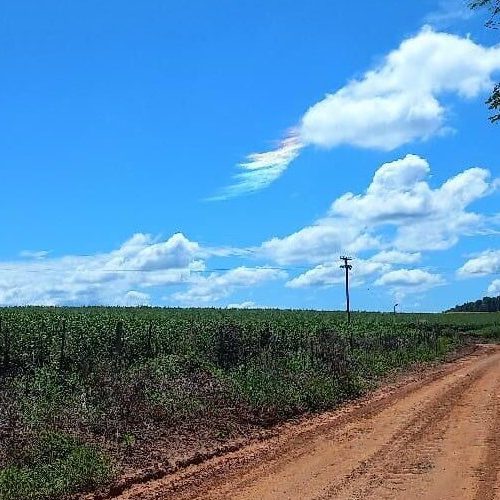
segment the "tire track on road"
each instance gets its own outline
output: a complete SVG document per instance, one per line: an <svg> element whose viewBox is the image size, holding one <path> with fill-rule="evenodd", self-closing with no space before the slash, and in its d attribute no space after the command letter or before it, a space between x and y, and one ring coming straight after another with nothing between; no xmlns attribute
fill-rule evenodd
<svg viewBox="0 0 500 500"><path fill-rule="evenodd" d="M384 498L380 489L390 492L389 498L394 498L394 491L398 489L398 485L408 482L415 475L424 473L433 467L433 458L438 452L438 445L449 426L455 406L468 395L468 391L483 377L489 372L489 364L462 376L420 408L410 419L389 441L367 460L363 462L356 468L341 483L331 485L325 494L318 497L318 500L333 498Z"/></svg>

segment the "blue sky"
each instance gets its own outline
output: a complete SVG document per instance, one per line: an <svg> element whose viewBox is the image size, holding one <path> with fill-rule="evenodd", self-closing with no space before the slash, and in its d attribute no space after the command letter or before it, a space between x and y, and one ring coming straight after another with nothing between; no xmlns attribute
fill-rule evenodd
<svg viewBox="0 0 500 500"><path fill-rule="evenodd" d="M500 78L499 32L484 28L485 13L472 14L460 0L398 2L251 1L46 2L22 1L4 2L0 33L2 77L0 133L2 193L0 197L0 304L133 304L217 306L231 305L339 309L345 305L339 254L353 255L352 305L356 309L390 310L396 300L404 310L437 310L500 291L498 125L489 124L485 100L493 82Z"/></svg>

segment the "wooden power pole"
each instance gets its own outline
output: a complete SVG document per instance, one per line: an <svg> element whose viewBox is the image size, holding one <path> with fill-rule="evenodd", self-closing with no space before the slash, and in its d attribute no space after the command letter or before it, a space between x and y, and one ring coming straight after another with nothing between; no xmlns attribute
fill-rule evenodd
<svg viewBox="0 0 500 500"><path fill-rule="evenodd" d="M353 259L347 256L341 256L340 259L345 263L342 265L340 265L340 268L345 269L345 280L346 302L346 306L347 318L348 326L350 323L350 310L349 287L349 272L352 268L352 265L348 263Z"/></svg>

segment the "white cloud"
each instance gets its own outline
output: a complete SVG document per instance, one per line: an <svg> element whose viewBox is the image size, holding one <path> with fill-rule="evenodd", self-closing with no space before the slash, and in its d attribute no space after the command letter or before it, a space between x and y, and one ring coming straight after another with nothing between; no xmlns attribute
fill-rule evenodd
<svg viewBox="0 0 500 500"><path fill-rule="evenodd" d="M258 307L255 302L251 301L243 301L245 302L228 304L225 308L232 309L253 309Z"/></svg>
<svg viewBox="0 0 500 500"><path fill-rule="evenodd" d="M187 267L194 257L199 251L199 244L190 241L182 234L178 232L165 241L157 242L152 241L151 236L142 234L136 234L116 251L112 255L107 265L112 268L135 269L145 271L155 271L169 269L177 269Z"/></svg>
<svg viewBox="0 0 500 500"><path fill-rule="evenodd" d="M492 193L496 182L489 179L490 175L486 169L471 168L449 179L439 187L433 189L428 182L430 168L427 161L415 155L408 155L404 158L382 165L375 173L372 181L364 193L360 194L347 193L334 200L329 211L325 217L285 237L275 237L265 242L254 251L265 257L281 264L291 264L304 263L323 264L343 252L356 254L376 249L381 251L370 260L383 263L387 262L407 264L419 261L421 251L446 249L454 245L462 235L473 234L483 230L487 219L483 216L467 210L468 206L474 201ZM386 229L392 229L394 234L389 237Z"/></svg>
<svg viewBox="0 0 500 500"><path fill-rule="evenodd" d="M400 269L391 271L385 274L378 279L375 284L381 286L391 285L392 286L411 286L432 285L436 285L442 283L442 278L438 275L430 273L427 271L419 269Z"/></svg>
<svg viewBox="0 0 500 500"><path fill-rule="evenodd" d="M250 268L250 267L241 266L225 272L219 273L212 273L207 276L199 276L193 280L187 291L178 292L172 295L173 300L191 304L210 303L215 302L231 294L237 289L247 288L257 286L268 281L286 278L287 274L282 270L263 267Z"/></svg>
<svg viewBox="0 0 500 500"><path fill-rule="evenodd" d="M500 295L500 279L496 279L492 281L492 282L489 286L487 292L488 290L488 294L490 294L494 296Z"/></svg>
<svg viewBox="0 0 500 500"><path fill-rule="evenodd" d="M466 277L490 275L491 274L500 273L500 250L488 250L473 258L467 261L457 272L459 276Z"/></svg>
<svg viewBox="0 0 500 500"><path fill-rule="evenodd" d="M374 261L376 255L368 259L357 259L352 262L352 269L350 273L350 285L354 287L362 285L368 281L377 286L388 288L390 292L396 296L398 301L408 294L423 292L433 287L444 284L443 278L439 275L420 269L394 269L391 263ZM322 287L344 284L345 280L345 271L339 267L339 262L333 262L319 265L288 281L286 285L291 288Z"/></svg>
<svg viewBox="0 0 500 500"><path fill-rule="evenodd" d="M424 181L430 170L428 162L422 158L415 155L407 155L406 157L383 165L375 172L373 179L364 194L356 195L350 192L343 195L332 203L331 212L337 215L375 223L379 221L388 222L397 222L403 219L426 216L431 212L431 191L428 185Z"/></svg>
<svg viewBox="0 0 500 500"><path fill-rule="evenodd" d="M405 158L384 164L376 171L372 181L365 193L357 195L350 193L345 194L333 202L330 214L355 220L360 224L375 226L391 225L397 227L397 233L393 243L398 250L436 250L449 248L457 242L460 235L476 232L482 228L483 216L465 210L471 203L491 193L496 183L490 181L490 174L488 170L479 168L470 168L449 179L440 187L432 189L427 180L430 170L428 161L415 155L407 155Z"/></svg>
<svg viewBox="0 0 500 500"><path fill-rule="evenodd" d="M500 69L500 47L485 48L469 39L450 34L436 32L426 26L415 36L404 41L399 48L388 54L380 66L366 73L362 79L352 81L338 91L311 107L302 119L301 136L305 142L328 147L346 144L375 149L390 150L417 139L425 139L441 129L445 116L445 109L437 98L444 93L455 93L463 97L474 97L492 86L491 76L494 71Z"/></svg>
<svg viewBox="0 0 500 500"><path fill-rule="evenodd" d="M370 258L371 261L376 262L388 264L407 264L414 263L418 262L421 258L421 253L418 252L414 253L408 253L402 252L395 250L383 250Z"/></svg>
<svg viewBox="0 0 500 500"><path fill-rule="evenodd" d="M425 270L419 269L399 269L385 273L375 281L375 285L382 287L388 287L397 300L401 300L405 295L416 293L420 293L445 283L444 279L440 275L431 273Z"/></svg>
<svg viewBox="0 0 500 500"><path fill-rule="evenodd" d="M376 238L371 236L362 225L351 223L350 219L323 218L314 225L306 227L284 238L274 238L263 243L258 251L264 256L271 258L281 264L287 264L303 262L316 263L331 259L332 255L337 255L340 251L355 252L371 248L377 248L379 244Z"/></svg>
<svg viewBox="0 0 500 500"><path fill-rule="evenodd" d="M310 108L303 118L302 131L304 139L309 143L328 148L344 145L349 145L362 148L390 151L416 139L426 139L435 134L443 127L445 110L435 97L426 93L413 95L403 91L389 93L385 95L353 95L349 86L332 95Z"/></svg>
<svg viewBox="0 0 500 500"><path fill-rule="evenodd" d="M93 304L128 305L149 302L149 295L137 289L184 283L191 278L193 272L203 270L204 264L197 256L201 252L197 243L189 241L183 234L176 234L164 241L156 241L149 235L139 233L132 237L116 250L91 256L68 256L38 260L1 262L3 279L0 283L0 305L18 305L31 304L50 305L73 304Z"/></svg>
<svg viewBox="0 0 500 500"><path fill-rule="evenodd" d="M444 95L453 94L463 98L472 98L492 87L492 74L500 69L500 46L484 47L467 38L443 32L437 32L427 26L414 36L404 40L398 48L389 53L377 67L365 73L362 78L353 80L309 108L291 134L274 150L249 155L248 161L239 166L245 170L237 178L236 184L227 189L221 198L233 196L265 187L280 176L306 145L313 145L330 148L342 145L389 151L417 140L423 140L446 131L445 127L447 111L441 99Z"/></svg>
<svg viewBox="0 0 500 500"><path fill-rule="evenodd" d="M314 268L309 270L288 282L287 286L293 288L298 288L316 286L330 286L335 284L344 283L345 277L345 271L340 268L340 262L337 261L319 265ZM350 284L354 286L362 285L366 277L385 271L390 268L388 264L366 260L359 259L352 262L352 270L350 273Z"/></svg>
<svg viewBox="0 0 500 500"><path fill-rule="evenodd" d="M117 302L118 305L129 306L137 306L148 305L150 301L150 296L146 293L131 290L126 293L121 301Z"/></svg>

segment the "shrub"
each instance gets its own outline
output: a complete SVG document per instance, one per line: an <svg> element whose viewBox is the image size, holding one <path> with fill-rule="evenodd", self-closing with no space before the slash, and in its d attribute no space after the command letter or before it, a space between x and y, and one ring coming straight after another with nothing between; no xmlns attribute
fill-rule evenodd
<svg viewBox="0 0 500 500"><path fill-rule="evenodd" d="M79 491L92 489L108 481L112 477L113 471L109 460L93 446L81 443L69 436L54 432L46 432L39 435L30 454L26 458L25 463L8 466L0 471L0 500L38 500L53 499Z"/></svg>

